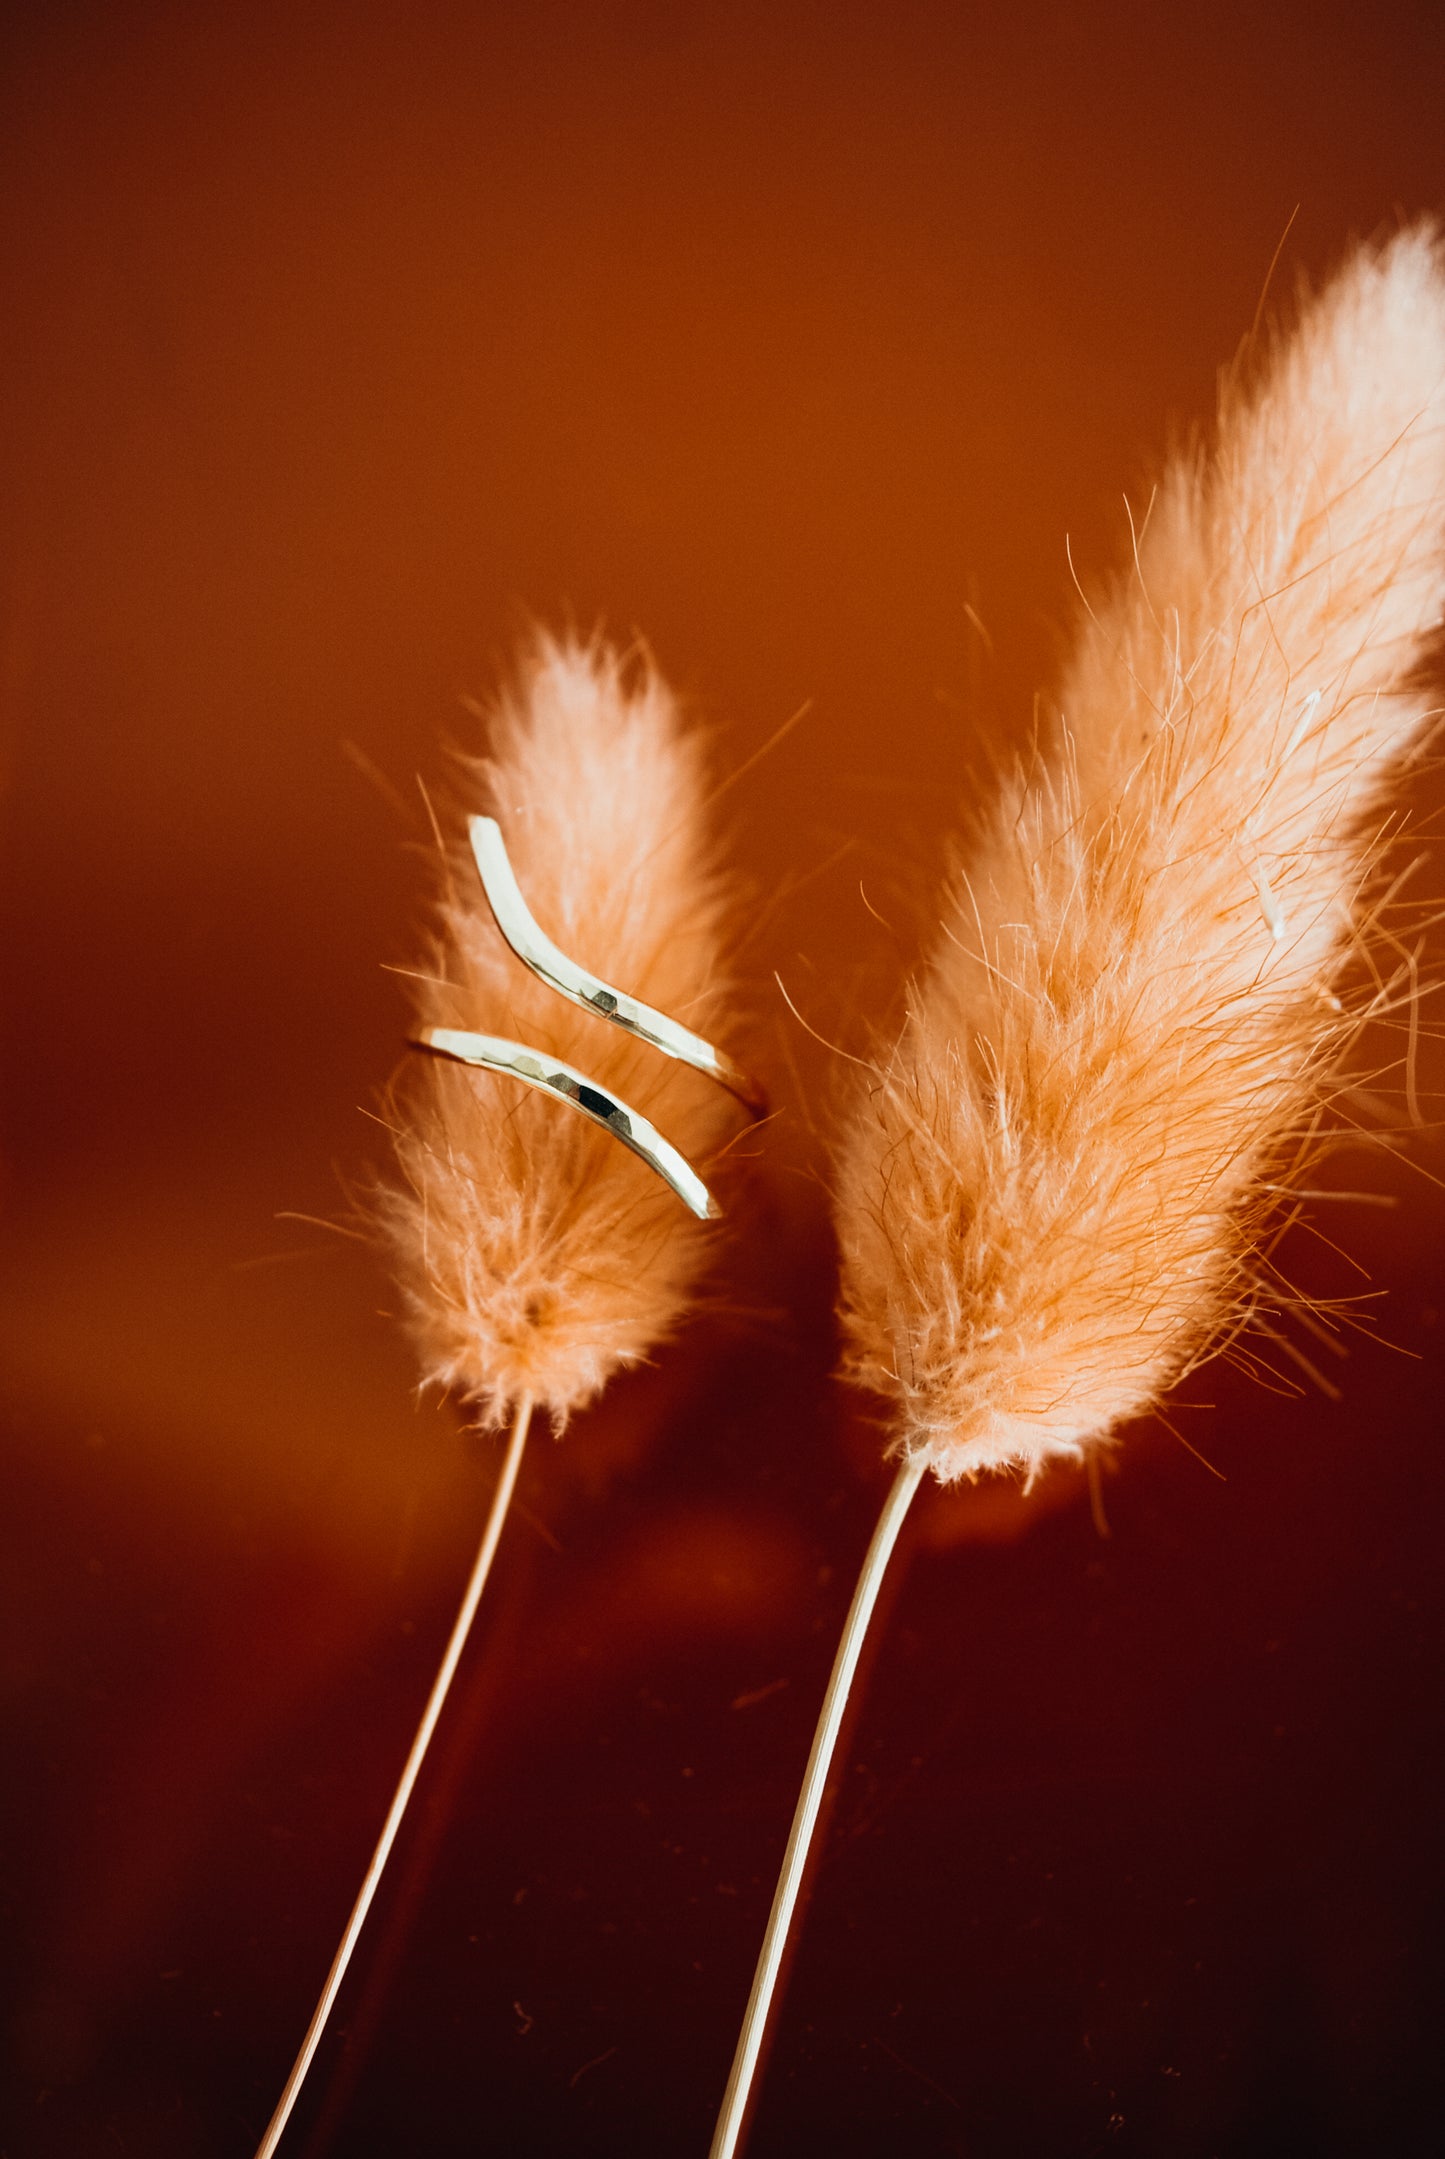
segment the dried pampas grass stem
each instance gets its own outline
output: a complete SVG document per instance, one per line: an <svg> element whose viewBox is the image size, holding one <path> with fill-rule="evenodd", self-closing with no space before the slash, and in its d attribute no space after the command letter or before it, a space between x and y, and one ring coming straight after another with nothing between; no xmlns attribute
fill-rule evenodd
<svg viewBox="0 0 1445 2159"><path fill-rule="evenodd" d="M877 1524L856 1585L815 1732L729 2080L711 2148L710 2159L731 2159L738 2147L774 1991L809 1856L813 1834L861 1651L887 1564L926 1465L917 1458L900 1466Z"/></svg>
<svg viewBox="0 0 1445 2159"><path fill-rule="evenodd" d="M484 1590L509 1509L530 1427L532 1404L525 1398L519 1405L481 1542L456 1620L382 1830L300 2050L268 2128L257 2149L256 2159L271 2159L278 2146L322 2036L390 1854L457 1669Z"/></svg>
<svg viewBox="0 0 1445 2159"><path fill-rule="evenodd" d="M327 2023L477 1610L507 1512L533 1410L546 1410L557 1433L620 1369L641 1363L680 1323L705 1256L703 1223L720 1211L691 1165L715 1157L737 1113L718 1099L728 1089L755 1115L762 1097L711 1037L722 1017L724 944L733 896L705 815L710 797L701 741L644 655L629 662L608 648L537 637L515 691L494 714L488 756L467 762L468 794L486 802L441 855L442 891L430 964L418 976L418 1046L436 1053L415 1065L398 1104L394 1139L403 1182L375 1198L428 1383L475 1402L486 1424L512 1423L511 1442L463 1605L378 1845L297 2060L256 2159L273 2154Z"/></svg>
<svg viewBox="0 0 1445 2159"><path fill-rule="evenodd" d="M808 1771L713 2159L734 2151L839 1713L888 1544L925 1468L947 1483L1007 1470L1031 1479L1057 1459L1085 1460L1267 1300L1260 1242L1281 1174L1307 1161L1339 1061L1363 1019L1391 1009L1397 986L1349 1004L1343 964L1369 935L1371 884L1387 825L1386 788L1433 715L1414 675L1445 604L1445 279L1431 228L1358 252L1290 334L1226 384L1212 454L1178 459L1164 475L1128 576L1085 618L1063 687L1061 725L960 846L938 936L896 1043L858 1089L841 1152L837 1196L848 1375L891 1401L902 1467L863 1572Z"/></svg>

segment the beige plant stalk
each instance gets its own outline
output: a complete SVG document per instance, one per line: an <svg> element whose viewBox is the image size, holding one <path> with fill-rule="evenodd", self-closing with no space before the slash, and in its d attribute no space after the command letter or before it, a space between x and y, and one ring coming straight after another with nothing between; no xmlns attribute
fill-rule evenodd
<svg viewBox="0 0 1445 2159"><path fill-rule="evenodd" d="M430 1058L418 1060L396 1105L395 1144L403 1181L375 1201L420 1354L423 1379L471 1402L487 1425L511 1424L511 1440L463 1603L378 1843L304 2041L256 2159L269 2159L278 2145L337 1996L465 1644L503 1527L534 1409L548 1412L557 1430L621 1368L641 1362L678 1324L703 1261L706 1230L614 1134L517 1080ZM707 816L710 794L703 744L648 661L629 663L608 647L536 638L516 688L492 716L488 754L466 766L466 809L496 818L517 883L538 923L564 953L698 1033L715 1036L723 1016L731 895ZM445 854L433 949L417 980L418 1029L508 1036L570 1066L649 1120L695 1164L707 1163L738 1118L710 1081L547 988L508 949L486 901L461 819Z"/></svg>
<svg viewBox="0 0 1445 2159"><path fill-rule="evenodd" d="M848 1374L891 1402L902 1465L861 1581L819 1729L713 2154L735 2150L769 2000L866 1615L899 1523L925 1469L948 1481L1079 1457L1152 1402L1250 1312L1262 1294L1256 1259L1274 1168L1299 1148L1359 1018L1340 998L1341 966L1370 925L1363 907L1387 814L1384 791L1421 740L1430 702L1411 678L1445 607L1445 285L1436 233L1422 226L1354 256L1288 334L1253 352L1225 382L1213 447L1167 468L1125 575L1081 624L1053 735L960 844L936 944L909 996L901 1037L855 1093L836 1178Z"/></svg>

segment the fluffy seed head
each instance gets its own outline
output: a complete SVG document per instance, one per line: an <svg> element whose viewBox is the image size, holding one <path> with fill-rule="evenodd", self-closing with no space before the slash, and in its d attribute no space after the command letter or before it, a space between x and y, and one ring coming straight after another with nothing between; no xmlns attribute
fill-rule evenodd
<svg viewBox="0 0 1445 2159"><path fill-rule="evenodd" d="M502 1421L525 1395L547 1407L558 1424L671 1332L684 1307L709 1234L656 1176L613 1138L560 1103L507 1078L419 1056L403 1083L395 1147L405 1183L378 1200L428 1382L465 1394L490 1421ZM722 955L729 894L706 818L707 774L700 737L682 726L673 696L645 658L627 662L609 647L538 637L492 717L488 755L467 764L465 811L485 811L499 820L519 886L536 920L564 953L715 1042L723 1019ZM557 1055L643 1114L700 1169L734 1121L725 1096L706 1079L549 991L511 954L492 920L458 814L446 859L433 952L418 984L417 1023L501 1035Z"/></svg>
<svg viewBox="0 0 1445 2159"><path fill-rule="evenodd" d="M894 1400L903 1444L947 1479L1074 1454L1150 1404L1250 1306L1265 1173L1317 1107L1320 1083L1353 1028L1334 990L1383 818L1382 789L1427 715L1409 676L1445 605L1445 287L1434 233L1418 228L1355 257L1245 380L1226 382L1212 452L1173 463L1161 482L1129 573L1080 627L1053 746L1015 779L957 856L937 944L910 995L902 1038L853 1107L837 1184L849 1370Z"/></svg>

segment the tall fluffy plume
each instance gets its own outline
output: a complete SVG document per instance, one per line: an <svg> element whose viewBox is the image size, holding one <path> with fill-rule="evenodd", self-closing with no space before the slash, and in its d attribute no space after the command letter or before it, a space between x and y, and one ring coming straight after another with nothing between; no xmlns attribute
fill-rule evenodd
<svg viewBox="0 0 1445 2159"><path fill-rule="evenodd" d="M511 1437L461 1606L372 1858L292 2069L256 2154L273 2159L318 2048L417 1780L484 1591L517 1480L534 1406L545 1406L559 1425L621 1366L641 1359L678 1319L697 1262L699 1227L678 1198L610 1134L513 1078L418 1058L397 1114L396 1145L405 1187L380 1192L375 1205L391 1243L428 1379L468 1396L495 1422L511 1419ZM538 638L524 662L517 691L494 714L489 756L468 765L468 811L490 811L501 828L511 867L536 923L568 956L669 1016L715 1037L726 892L705 827L706 781L699 739L683 731L671 695L646 662L630 672L613 651ZM504 1037L556 1057L646 1115L693 1161L705 1160L726 1116L712 1082L560 997L512 955L492 919L461 821L448 854L431 966L419 977L421 1025Z"/></svg>
<svg viewBox="0 0 1445 2159"><path fill-rule="evenodd" d="M418 1060L401 1105L397 1150L406 1185L380 1202L428 1380L473 1398L488 1418L500 1422L526 1398L548 1407L558 1424L667 1335L682 1312L706 1234L662 1183L608 1134L518 1082L444 1063ZM524 660L518 685L492 715L489 755L468 765L468 808L498 818L522 893L540 925L568 955L714 1041L723 1017L722 951L729 894L707 826L707 774L700 736L683 728L672 694L645 660L627 663L610 648L539 638ZM554 1053L645 1114L692 1162L702 1165L730 1124L726 1099L712 1083L551 993L508 952L488 910L463 834L447 856L434 955L419 985L419 1023L503 1035Z"/></svg>
<svg viewBox="0 0 1445 2159"><path fill-rule="evenodd" d="M1420 227L1354 257L1287 335L1224 387L1213 451L1165 472L1129 573L1084 622L1062 685L1056 745L1017 777L959 854L938 943L910 994L902 1038L854 1106L839 1169L838 1208L850 1372L895 1402L902 1446L947 1479L1074 1454L1150 1403L1252 1305L1266 1173L1303 1135L1354 1022L1340 1007L1337 978L1384 820L1382 789L1427 716L1410 674L1445 603L1445 290L1435 233Z"/></svg>

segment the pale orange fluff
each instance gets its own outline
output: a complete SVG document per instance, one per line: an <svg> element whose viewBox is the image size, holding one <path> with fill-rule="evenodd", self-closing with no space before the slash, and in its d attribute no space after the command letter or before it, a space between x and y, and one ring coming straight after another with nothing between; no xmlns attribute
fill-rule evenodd
<svg viewBox="0 0 1445 2159"><path fill-rule="evenodd" d="M1385 815L1383 791L1421 735L1429 700L1410 676L1445 606L1445 288L1435 233L1420 227L1354 257L1297 322L1225 383L1213 448L1166 471L1126 575L1081 624L1053 735L960 848L938 941L910 995L902 1037L853 1104L837 1182L849 1371L894 1401L901 1445L948 1479L1074 1455L1150 1405L1258 1299L1256 1250L1271 1168L1305 1128L1354 1024L1337 993Z"/></svg>
<svg viewBox="0 0 1445 2159"><path fill-rule="evenodd" d="M707 1079L549 991L507 949L489 911L465 837L465 812L485 812L498 819L520 889L541 929L581 965L715 1042L724 1030L724 944L731 896L707 817L708 771L700 734L682 724L673 695L643 656L626 660L606 646L538 638L491 719L488 755L470 764L450 839L435 949L419 983L417 1023L499 1035L557 1055L649 1119L700 1170L739 1120L735 1104ZM501 1422L529 1396L561 1422L672 1331L717 1230L698 1223L646 1165L575 1111L513 1079L420 1056L400 1091L396 1148L406 1183L378 1200L428 1382L473 1400L487 1419Z"/></svg>

